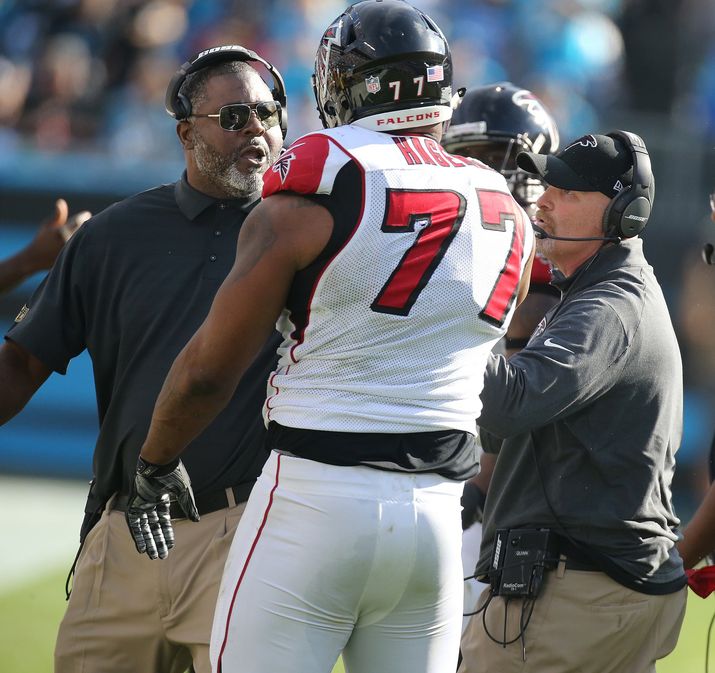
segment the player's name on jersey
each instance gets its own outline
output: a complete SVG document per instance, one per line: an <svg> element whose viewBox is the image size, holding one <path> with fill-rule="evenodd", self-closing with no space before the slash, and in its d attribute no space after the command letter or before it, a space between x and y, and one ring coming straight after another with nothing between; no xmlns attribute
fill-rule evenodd
<svg viewBox="0 0 715 673"><path fill-rule="evenodd" d="M393 140L401 152L408 165L429 164L444 167L464 167L468 165L480 165L479 163L468 158L454 156L449 154L432 138L421 136L394 136Z"/></svg>

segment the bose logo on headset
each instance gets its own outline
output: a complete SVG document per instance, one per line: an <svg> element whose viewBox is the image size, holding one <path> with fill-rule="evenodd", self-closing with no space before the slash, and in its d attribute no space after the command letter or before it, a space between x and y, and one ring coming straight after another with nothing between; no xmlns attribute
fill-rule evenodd
<svg viewBox="0 0 715 673"><path fill-rule="evenodd" d="M246 49L238 45L221 45L223 46L214 47L210 48L199 53L192 61L196 62L195 61L202 58L207 55L212 53L216 53L228 51L242 50Z"/></svg>
<svg viewBox="0 0 715 673"><path fill-rule="evenodd" d="M280 120L280 127L284 140L287 133L287 95L284 81L279 71L270 63L258 55L253 51L239 45L221 45L204 50L195 55L181 66L173 76L167 88L165 99L165 107L168 113L177 120L187 119L191 114L191 102L187 97L180 93L180 89L189 75L199 70L219 63L232 61L257 62L264 66L273 78L274 86L271 91L272 98L281 105Z"/></svg>

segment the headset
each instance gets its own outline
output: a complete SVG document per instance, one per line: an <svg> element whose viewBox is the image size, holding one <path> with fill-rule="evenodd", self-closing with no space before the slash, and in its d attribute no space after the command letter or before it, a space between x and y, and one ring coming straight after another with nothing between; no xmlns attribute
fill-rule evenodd
<svg viewBox="0 0 715 673"><path fill-rule="evenodd" d="M633 167L631 184L620 191L611 201L604 212L603 221L606 232L621 239L634 237L644 229L650 216L654 195L654 181L649 154L641 137L633 133L625 131L615 131L606 135L622 142L631 153Z"/></svg>
<svg viewBox="0 0 715 673"><path fill-rule="evenodd" d="M274 86L271 92L272 98L280 104L280 127L284 140L287 133L287 95L284 81L278 70L270 63L259 56L253 51L238 45L224 45L206 49L196 54L181 66L173 76L167 88L165 99L165 108L170 115L179 121L188 119L192 113L190 100L179 91L189 75L199 70L219 63L232 61L257 62L264 66L273 78Z"/></svg>

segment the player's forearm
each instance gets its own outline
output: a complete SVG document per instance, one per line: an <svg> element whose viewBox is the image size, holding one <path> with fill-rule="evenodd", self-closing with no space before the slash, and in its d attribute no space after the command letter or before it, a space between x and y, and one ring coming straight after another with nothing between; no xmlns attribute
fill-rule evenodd
<svg viewBox="0 0 715 673"><path fill-rule="evenodd" d="M141 457L151 463L164 464L178 457L188 444L204 430L226 405L230 399L235 386L219 375L207 375L200 367L190 364L191 343L186 351L182 352L173 364L157 400L147 438L141 452Z"/></svg>
<svg viewBox="0 0 715 673"><path fill-rule="evenodd" d="M686 568L690 568L697 564L700 560L715 549L715 484L712 484L705 497L689 523L683 531L684 538L679 542L677 546Z"/></svg>

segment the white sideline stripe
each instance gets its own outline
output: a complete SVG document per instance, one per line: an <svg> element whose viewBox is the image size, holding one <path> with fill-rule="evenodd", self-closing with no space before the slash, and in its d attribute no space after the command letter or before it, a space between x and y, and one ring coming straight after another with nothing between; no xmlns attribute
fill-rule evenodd
<svg viewBox="0 0 715 673"><path fill-rule="evenodd" d="M37 479L2 475L0 481L0 572L0 596L24 584L41 579L42 575L64 569L69 570L79 545L79 530L82 520L88 484L83 481Z"/></svg>

